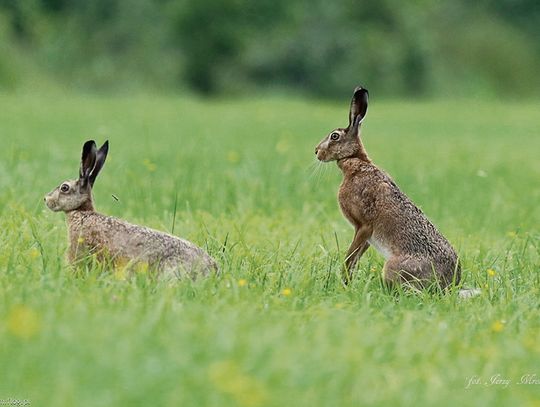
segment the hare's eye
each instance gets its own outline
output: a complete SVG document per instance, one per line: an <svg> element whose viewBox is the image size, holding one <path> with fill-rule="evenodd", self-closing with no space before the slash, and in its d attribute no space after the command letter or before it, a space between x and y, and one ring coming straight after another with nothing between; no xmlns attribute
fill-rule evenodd
<svg viewBox="0 0 540 407"><path fill-rule="evenodd" d="M334 132L330 135L330 139L334 141L338 140L340 136L340 134L336 132Z"/></svg>
<svg viewBox="0 0 540 407"><path fill-rule="evenodd" d="M60 188L60 191L65 193L68 192L70 188L68 184L62 184Z"/></svg>

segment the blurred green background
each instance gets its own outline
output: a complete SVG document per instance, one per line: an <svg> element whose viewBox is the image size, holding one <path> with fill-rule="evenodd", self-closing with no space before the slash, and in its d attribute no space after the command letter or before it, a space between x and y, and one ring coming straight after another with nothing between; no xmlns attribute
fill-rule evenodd
<svg viewBox="0 0 540 407"><path fill-rule="evenodd" d="M174 1L160 0L0 0L0 327L1 405L8 399L28 399L32 406L189 406L258 407L307 406L539 406L540 385L519 383L525 375L540 377L540 205L540 118L538 114L540 81L540 0L418 1L220 0ZM465 286L482 289L480 296L463 302L457 295L394 295L383 288L380 275L384 260L373 248L362 257L352 286L341 286L341 264L354 230L341 214L335 197L341 177L336 165L316 162L313 148L332 128L347 123L351 90L361 82L373 95L362 138L371 157L429 217L460 252ZM42 197L62 180L76 176L82 143L89 138L111 141L111 151L94 190L98 211L161 230L175 233L205 248L218 260L222 274L204 280L157 283L143 274L126 279L124 270L87 269L74 274L66 263L66 217L46 209ZM513 380L508 386L488 384L496 375ZM481 377L483 384L466 387L472 377Z"/></svg>
<svg viewBox="0 0 540 407"><path fill-rule="evenodd" d="M364 2L349 0L330 1L324 0L199 0L195 1L145 0L0 0L0 90L67 88L93 92L123 92L144 89L226 95L246 94L256 92L302 93L319 97L343 97L359 80L378 96L399 97L405 95L429 97L532 97L540 88L540 2L533 0L432 1L428 0L409 1L387 0Z"/></svg>

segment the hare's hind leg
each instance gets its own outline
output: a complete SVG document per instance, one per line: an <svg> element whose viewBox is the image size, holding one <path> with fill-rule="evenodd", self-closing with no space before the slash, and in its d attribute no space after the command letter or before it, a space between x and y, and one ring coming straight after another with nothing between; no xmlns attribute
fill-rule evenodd
<svg viewBox="0 0 540 407"><path fill-rule="evenodd" d="M419 259L409 256L393 256L387 260L383 268L383 280L388 286L407 285L417 288L424 288L431 282L435 280L434 275L435 271L430 261Z"/></svg>

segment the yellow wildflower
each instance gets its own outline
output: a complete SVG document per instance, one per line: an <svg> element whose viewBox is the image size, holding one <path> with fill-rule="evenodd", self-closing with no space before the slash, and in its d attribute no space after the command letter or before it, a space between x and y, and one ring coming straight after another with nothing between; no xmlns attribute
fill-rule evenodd
<svg viewBox="0 0 540 407"><path fill-rule="evenodd" d="M490 268L490 269L487 270L487 272L488 276L493 277L496 275L496 271Z"/></svg>
<svg viewBox="0 0 540 407"><path fill-rule="evenodd" d="M149 172L153 172L156 171L157 167L155 163L154 163L149 159L147 158L143 160L143 164Z"/></svg>
<svg viewBox="0 0 540 407"><path fill-rule="evenodd" d="M123 268L117 268L114 272L113 274L115 279L118 280L126 280L127 276L127 272L126 268L122 267Z"/></svg>
<svg viewBox="0 0 540 407"><path fill-rule="evenodd" d="M135 266L135 271L140 274L143 274L147 272L149 267L149 264L146 262L138 262Z"/></svg>
<svg viewBox="0 0 540 407"><path fill-rule="evenodd" d="M29 256L31 259L35 259L35 258L39 257L40 253L38 249L34 247L29 252Z"/></svg>
<svg viewBox="0 0 540 407"><path fill-rule="evenodd" d="M264 405L267 398L267 392L265 386L255 378L243 372L235 362L231 361L221 361L212 364L209 368L208 374L211 384L220 391L232 397L238 406L253 407Z"/></svg>
<svg viewBox="0 0 540 407"><path fill-rule="evenodd" d="M282 290L282 295L287 297L291 295L292 294L292 290L290 288L286 288Z"/></svg>
<svg viewBox="0 0 540 407"><path fill-rule="evenodd" d="M501 320L496 320L491 326L491 328L492 332L496 332L496 333L500 332L504 330L504 326L506 322L507 321Z"/></svg>
<svg viewBox="0 0 540 407"><path fill-rule="evenodd" d="M247 280L243 279L240 279L238 282L238 286L241 287L243 287L247 285Z"/></svg>
<svg viewBox="0 0 540 407"><path fill-rule="evenodd" d="M15 336L24 339L28 339L34 336L39 332L41 325L39 317L34 310L24 305L18 305L9 312L7 318L7 328L10 333Z"/></svg>
<svg viewBox="0 0 540 407"><path fill-rule="evenodd" d="M229 151L227 154L227 160L232 163L235 164L239 162L240 160L240 156L238 152L234 151Z"/></svg>
<svg viewBox="0 0 540 407"><path fill-rule="evenodd" d="M77 240L77 243L80 244L84 243L85 239L83 237L79 237Z"/></svg>

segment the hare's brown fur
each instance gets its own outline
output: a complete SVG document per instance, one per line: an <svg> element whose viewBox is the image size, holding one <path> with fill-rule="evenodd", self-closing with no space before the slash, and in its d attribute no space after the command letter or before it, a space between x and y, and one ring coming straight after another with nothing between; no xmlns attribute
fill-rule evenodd
<svg viewBox="0 0 540 407"><path fill-rule="evenodd" d="M46 196L45 200L50 210L66 212L70 245L68 255L70 262L74 263L92 253L101 261L110 261L117 265L146 265L159 272L160 276L171 277L205 275L212 271L217 271L217 264L206 252L190 242L168 234L141 226L134 225L122 220L95 212L92 197L92 185L105 160L108 147L107 143L96 153L94 144L91 140L85 144L79 179L66 181ZM89 154L96 154L94 158L87 158Z"/></svg>
<svg viewBox="0 0 540 407"><path fill-rule="evenodd" d="M371 162L360 139L359 127L367 111L368 91L360 87L355 90L351 106L349 127L336 129L321 141L316 150L317 157L322 161L336 161L343 174L343 181L339 189L338 198L342 212L355 229L355 234L346 258L343 278L346 283L350 281L352 269L360 257L371 244L387 259L382 272L384 280L391 285L405 283L418 287L424 287L435 284L442 288L459 282L461 273L458 256L450 244L424 214L398 187L389 176Z"/></svg>
<svg viewBox="0 0 540 407"><path fill-rule="evenodd" d="M97 254L98 258L104 260L109 260L118 265L125 265L130 262L134 265L143 263L160 272L167 277L180 277L185 274L195 277L198 272L205 275L210 271L217 270L216 263L201 249L190 242L172 235L148 228L131 224L122 220L92 211L73 210L67 213L68 229L70 246L68 256L71 262L75 262L90 253Z"/></svg>

